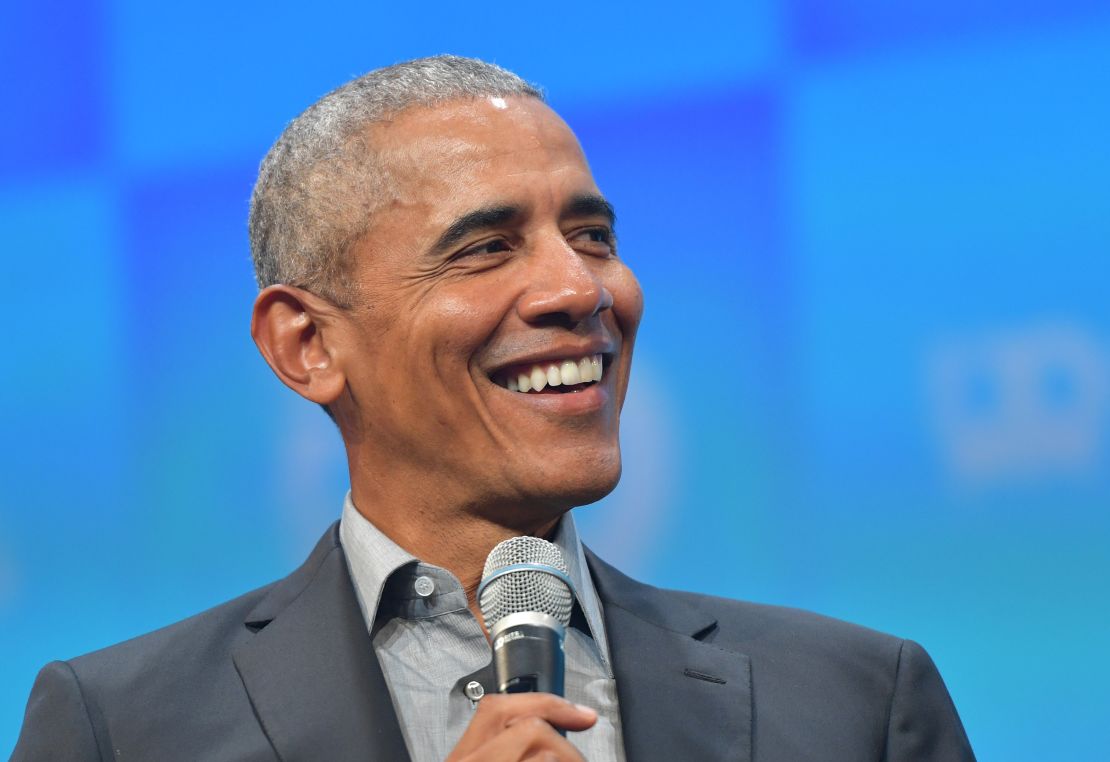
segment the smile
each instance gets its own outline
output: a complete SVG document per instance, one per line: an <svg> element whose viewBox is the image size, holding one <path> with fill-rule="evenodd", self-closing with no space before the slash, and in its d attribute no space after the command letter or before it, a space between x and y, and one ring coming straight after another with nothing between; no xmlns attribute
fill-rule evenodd
<svg viewBox="0 0 1110 762"><path fill-rule="evenodd" d="M519 366L501 371L494 379L495 383L511 391L523 393L574 393L582 390L602 379L604 366L602 354L596 354L577 358L569 358L562 360L547 361L527 366Z"/></svg>

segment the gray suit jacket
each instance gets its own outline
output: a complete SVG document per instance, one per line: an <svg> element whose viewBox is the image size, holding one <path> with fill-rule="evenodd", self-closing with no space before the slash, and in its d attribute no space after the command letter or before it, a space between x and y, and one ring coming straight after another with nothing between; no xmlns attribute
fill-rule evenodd
<svg viewBox="0 0 1110 762"><path fill-rule="evenodd" d="M326 533L303 566L283 580L164 629L76 659L48 664L36 679L13 759L22 762L45 760L268 760L407 760L406 750L389 694L358 607L335 525ZM588 560L603 605L617 684L625 746L629 760L737 760L767 762L818 760L973 760L973 755L956 712L935 666L919 645L810 613L658 589L635 582L590 554Z"/></svg>

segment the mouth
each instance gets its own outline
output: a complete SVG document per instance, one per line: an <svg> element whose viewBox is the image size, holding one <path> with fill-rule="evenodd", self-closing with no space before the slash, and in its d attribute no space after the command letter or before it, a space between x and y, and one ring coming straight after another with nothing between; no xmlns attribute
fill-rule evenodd
<svg viewBox="0 0 1110 762"><path fill-rule="evenodd" d="M579 357L575 357L511 366L499 370L490 378L494 383L512 392L527 394L571 394L581 392L602 381L607 358L602 354L593 354Z"/></svg>

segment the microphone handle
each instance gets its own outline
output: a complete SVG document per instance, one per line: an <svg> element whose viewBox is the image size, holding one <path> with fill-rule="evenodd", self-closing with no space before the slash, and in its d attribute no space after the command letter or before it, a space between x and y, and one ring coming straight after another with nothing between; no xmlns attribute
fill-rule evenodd
<svg viewBox="0 0 1110 762"><path fill-rule="evenodd" d="M493 644L495 673L500 693L543 692L564 696L565 658L562 627L555 628L545 624L520 622L499 630Z"/></svg>

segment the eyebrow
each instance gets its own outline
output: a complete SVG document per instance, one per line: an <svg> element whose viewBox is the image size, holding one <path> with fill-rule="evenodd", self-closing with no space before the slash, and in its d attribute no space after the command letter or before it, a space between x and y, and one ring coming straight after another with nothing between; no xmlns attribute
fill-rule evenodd
<svg viewBox="0 0 1110 762"><path fill-rule="evenodd" d="M616 225L616 215L615 210L611 203L601 195L592 193L577 195L571 198L562 211L562 218L599 216L605 218L611 227Z"/></svg>
<svg viewBox="0 0 1110 762"><path fill-rule="evenodd" d="M437 253L445 252L475 232L505 225L522 216L525 211L519 205L501 204L481 208L465 214L452 222L436 241L431 250ZM613 206L600 194L580 194L571 198L564 207L560 216L564 218L598 216L605 218L611 226L615 226L616 216Z"/></svg>
<svg viewBox="0 0 1110 762"><path fill-rule="evenodd" d="M520 216L523 210L519 206L511 205L495 205L478 209L460 217L450 224L446 230L441 234L431 249L436 252L444 252L474 232L503 225Z"/></svg>

